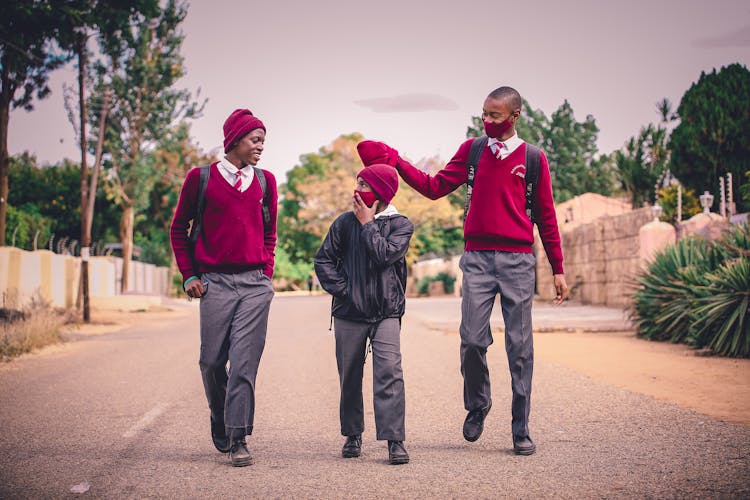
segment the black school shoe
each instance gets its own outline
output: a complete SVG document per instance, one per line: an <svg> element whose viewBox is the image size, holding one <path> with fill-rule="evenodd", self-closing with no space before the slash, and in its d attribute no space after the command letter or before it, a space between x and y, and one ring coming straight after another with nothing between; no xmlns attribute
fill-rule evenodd
<svg viewBox="0 0 750 500"><path fill-rule="evenodd" d="M253 459L247 447L245 439L240 439L234 440L230 448L229 455L232 465L236 467L241 467L250 465L253 463Z"/></svg>
<svg viewBox="0 0 750 500"><path fill-rule="evenodd" d="M466 440L470 442L476 441L482 435L484 421L492 406L492 402L490 399L488 406L482 409L473 410L468 412L463 427L463 435Z"/></svg>
<svg viewBox="0 0 750 500"><path fill-rule="evenodd" d="M352 436L348 436L344 445L342 449L342 458L355 458L361 456L361 435L354 435Z"/></svg>
<svg viewBox="0 0 750 500"><path fill-rule="evenodd" d="M397 441L390 440L388 441L389 461L390 465L396 465L405 464L409 463L409 456L403 444L403 441Z"/></svg>
<svg viewBox="0 0 750 500"><path fill-rule="evenodd" d="M222 453L226 453L230 451L230 444L228 436L227 436L225 427L223 421L220 426L211 417L211 432L213 443L218 451Z"/></svg>
<svg viewBox="0 0 750 500"><path fill-rule="evenodd" d="M514 448L514 453L518 455L530 455L534 454L536 450L536 446L533 442L529 436L519 437L514 436L513 440Z"/></svg>

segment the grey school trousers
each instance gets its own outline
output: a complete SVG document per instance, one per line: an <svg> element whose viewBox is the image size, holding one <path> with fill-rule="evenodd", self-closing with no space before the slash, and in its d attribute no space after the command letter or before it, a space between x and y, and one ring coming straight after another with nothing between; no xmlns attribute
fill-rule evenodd
<svg viewBox="0 0 750 500"><path fill-rule="evenodd" d="M403 441L405 437L405 394L400 351L400 324L398 318L387 318L376 324L357 322L334 318L334 326L336 345L336 356L340 382L340 419L342 436L360 435L364 430L364 416L362 386L367 338L371 339L373 367L373 401L377 440L392 440Z"/></svg>
<svg viewBox="0 0 750 500"><path fill-rule="evenodd" d="M505 327L505 344L511 377L512 395L512 432L515 437L529 436L528 426L533 370L533 346L531 313L535 281L535 258L533 254L492 251L470 251L463 254L459 265L463 272L462 291L462 317L460 329L461 345L461 371L464 378L464 404L467 411L484 408L491 402L489 369L486 360L486 350L493 342L490 326L490 317L496 296L499 292Z"/></svg>
<svg viewBox="0 0 750 500"><path fill-rule="evenodd" d="M200 277L208 286L206 294L200 300L200 328L201 342L199 363L206 395L212 419L216 422L224 422L229 437L241 438L252 433L255 407L255 382L259 363L264 349L270 305L274 293L271 281L260 269L235 274L205 273ZM230 366L227 371L227 360Z"/></svg>

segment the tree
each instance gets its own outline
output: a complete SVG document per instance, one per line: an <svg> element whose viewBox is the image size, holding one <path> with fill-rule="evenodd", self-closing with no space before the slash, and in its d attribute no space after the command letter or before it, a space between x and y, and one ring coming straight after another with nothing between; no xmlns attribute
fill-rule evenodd
<svg viewBox="0 0 750 500"><path fill-rule="evenodd" d="M586 192L592 192L609 195L614 184L614 176L608 156L599 155L596 143L598 129L594 118L590 115L582 122L576 122L572 108L566 100L549 118L540 110L535 110L524 98L521 118L516 127L519 137L543 149L548 159L556 201L561 202ZM472 124L467 131L467 137L478 137L484 133L481 117L472 117Z"/></svg>
<svg viewBox="0 0 750 500"><path fill-rule="evenodd" d="M719 186L719 178L732 172L733 190L736 194L742 182L746 182L742 175L748 170L750 153L750 71L743 65L734 63L721 69L718 73L714 70L708 74L702 72L699 79L684 94L677 110L680 122L672 132L669 147L671 154L671 171L688 187L700 193L706 190L717 193ZM741 198L737 203L740 210L750 210L749 206ZM719 203L720 197L715 195L715 203Z"/></svg>
<svg viewBox="0 0 750 500"><path fill-rule="evenodd" d="M669 137L668 124L675 119L672 110L671 102L666 98L656 103L657 111L661 119L659 124L651 124L641 128L638 136L630 138L623 148L613 153L612 157L615 167L615 175L622 189L629 194L633 208L655 203L658 191L666 184L662 181L668 181L671 176L667 169L669 162L669 151L667 147Z"/></svg>
<svg viewBox="0 0 750 500"><path fill-rule="evenodd" d="M175 83L184 73L183 58L180 51L184 36L178 29L186 14L186 6L169 0L155 17L140 16L127 34L110 45L102 45L101 49L113 61L108 73L115 97L105 138L105 149L110 157L105 187L108 195L121 209L120 236L123 252L123 268L122 291L128 290L128 275L132 252L135 215L148 205L149 195L160 176L154 167L151 156L144 153L153 150L168 129L179 121L198 116L202 109L193 99L189 91L174 88ZM101 76L107 71L100 71Z"/></svg>
<svg viewBox="0 0 750 500"><path fill-rule="evenodd" d="M312 268L313 258L332 222L342 213L352 209L351 199L355 185L356 175L363 167L356 150L357 143L363 139L361 134L341 135L329 145L316 152L301 156L299 164L287 172L287 182L280 187L282 195L279 213L279 247L283 265L276 270L278 276L293 280L304 279ZM446 197L436 201L428 200L413 190L402 185L393 201L394 205L404 212L414 224L416 229L407 258L410 263L415 261L418 255L429 251L443 254L463 244L462 224L463 204L456 206ZM418 168L433 173L442 166L442 161L435 157L415 163Z"/></svg>
<svg viewBox="0 0 750 500"><path fill-rule="evenodd" d="M356 173L363 167L355 146L364 138L359 134L340 135L328 146L320 148L318 152L305 154L300 157L300 163L287 172L287 182L280 186L281 201L278 222L278 246L282 248L292 264L303 262L311 264L314 256L329 226L338 215L350 208L351 193L354 189Z"/></svg>
<svg viewBox="0 0 750 500"><path fill-rule="evenodd" d="M80 240L80 168L78 164L67 160L51 165L40 166L35 156L25 153L10 157L9 179L12 189L9 195L9 206L14 207L16 211L32 216L38 215L49 221L45 242L53 233L56 242L64 238L71 242ZM94 233L99 235L98 240L115 241L113 234L107 240L107 228L115 227L119 218L111 203L107 201L103 192L98 192L96 200L98 209L93 221ZM10 215L6 235L10 239L16 227L11 223ZM16 236L17 244L21 245L23 241L20 228ZM41 238L38 242L40 248L46 244Z"/></svg>
<svg viewBox="0 0 750 500"><path fill-rule="evenodd" d="M149 157L148 164L152 165L156 179L148 195L148 202L144 211L135 217L134 230L134 241L142 250L141 259L162 266L169 266L172 274L176 273L176 266L171 249L169 230L172 218L186 173L193 167L211 163L217 159L204 154L191 140L189 123L182 122L167 131L154 151L147 153Z"/></svg>
<svg viewBox="0 0 750 500"><path fill-rule="evenodd" d="M662 154L665 150L664 146L667 138L666 129L650 124L642 129L637 137L631 137L623 149L616 151L612 155L616 169L616 174L622 188L629 194L633 207L640 207L646 204L652 204L656 201L657 183L666 170L666 158Z"/></svg>
<svg viewBox="0 0 750 500"><path fill-rule="evenodd" d="M64 64L70 57L64 53L60 53L55 50L53 42L56 32L56 21L52 13L51 2L43 1L26 2L13 1L0 3L0 213L0 246L5 245L7 207L9 192L8 173L9 169L8 132L11 108L22 108L28 111L33 109L32 98L43 99L50 93L48 79L50 72Z"/></svg>

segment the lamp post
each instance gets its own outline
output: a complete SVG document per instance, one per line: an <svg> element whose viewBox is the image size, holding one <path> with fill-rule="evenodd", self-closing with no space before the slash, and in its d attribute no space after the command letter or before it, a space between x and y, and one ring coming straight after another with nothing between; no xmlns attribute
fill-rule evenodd
<svg viewBox="0 0 750 500"><path fill-rule="evenodd" d="M703 191L705 193L699 196L700 203L704 210L703 214L710 214L710 208L713 204L714 196L707 191Z"/></svg>
<svg viewBox="0 0 750 500"><path fill-rule="evenodd" d="M651 206L652 213L654 216L654 222L659 222L661 216L663 212L663 209L661 205L657 202L656 201L652 207Z"/></svg>

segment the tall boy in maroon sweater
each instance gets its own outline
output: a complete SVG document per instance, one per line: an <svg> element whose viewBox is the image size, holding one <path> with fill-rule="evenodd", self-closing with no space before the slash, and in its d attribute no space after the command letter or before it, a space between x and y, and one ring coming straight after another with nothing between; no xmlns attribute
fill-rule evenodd
<svg viewBox="0 0 750 500"><path fill-rule="evenodd" d="M202 229L191 253L186 229L197 213L200 169L194 168L186 176L171 226L171 241L178 267L183 276L185 293L190 297L200 298L201 336L200 367L211 416L211 431L214 444L220 452L229 452L233 466L244 466L252 463L252 456L247 448L246 435L252 434L255 404L254 390L257 370L264 347L271 300L274 294L271 279L273 274L276 239L277 192L275 177L265 169L267 206L270 213L270 222L265 224L262 213L263 192L253 168L258 162L263 151L266 131L263 123L248 110L240 108L231 114L224 124L224 144L226 157L211 165L205 193L205 205L202 218ZM227 373L227 360L231 366Z"/></svg>
<svg viewBox="0 0 750 500"><path fill-rule="evenodd" d="M471 202L464 226L465 250L460 263L462 271L461 369L464 379L464 405L468 412L462 431L466 440L475 442L482 433L484 420L492 405L486 351L493 341L490 326L490 317L495 297L499 292L505 325L505 343L512 380L512 429L514 452L530 456L536 449L528 430L533 362L533 347L531 313L535 281L535 258L532 252L533 224L526 213L525 157L526 145L515 133L515 124L520 116L522 101L518 92L509 87L500 87L489 94L484 103L482 117L489 140L477 166ZM397 151L382 143L365 140L357 146L365 164L384 163L394 166L407 183L426 197L436 199L446 195L468 181L467 163L472 139L462 144L450 162L434 176L422 172L400 157ZM563 272L563 259L553 200L550 173L546 157L542 154L532 212L553 271L557 305L567 297L568 289Z"/></svg>

